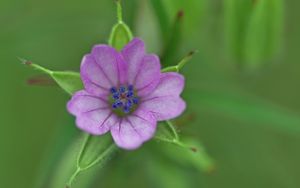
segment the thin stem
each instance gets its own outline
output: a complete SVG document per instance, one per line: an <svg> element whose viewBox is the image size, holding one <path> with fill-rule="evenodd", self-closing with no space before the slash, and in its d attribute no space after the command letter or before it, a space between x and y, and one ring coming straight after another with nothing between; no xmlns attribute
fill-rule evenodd
<svg viewBox="0 0 300 188"><path fill-rule="evenodd" d="M117 0L117 18L119 23L122 23L123 22L122 11L121 0Z"/></svg>
<svg viewBox="0 0 300 188"><path fill-rule="evenodd" d="M192 51L190 52L182 59L180 61L177 65L171 66L169 66L161 70L161 72L179 72L184 66L188 61L190 61L193 56L197 51Z"/></svg>
<svg viewBox="0 0 300 188"><path fill-rule="evenodd" d="M162 73L167 72L179 72L178 65L174 66L170 66L165 68L161 70Z"/></svg>
<svg viewBox="0 0 300 188"><path fill-rule="evenodd" d="M70 187L71 188L72 184L77 177L78 175L78 174L83 170L77 167L76 171L74 172L67 183L67 187Z"/></svg>
<svg viewBox="0 0 300 188"><path fill-rule="evenodd" d="M84 140L80 150L77 156L77 167L80 168L80 165L79 164L82 157L82 155L85 149L85 147L88 141L91 136L91 135L84 133Z"/></svg>
<svg viewBox="0 0 300 188"><path fill-rule="evenodd" d="M179 137L175 128L171 121L168 120L164 122L166 122L166 123L172 131L175 137L175 140L179 141Z"/></svg>

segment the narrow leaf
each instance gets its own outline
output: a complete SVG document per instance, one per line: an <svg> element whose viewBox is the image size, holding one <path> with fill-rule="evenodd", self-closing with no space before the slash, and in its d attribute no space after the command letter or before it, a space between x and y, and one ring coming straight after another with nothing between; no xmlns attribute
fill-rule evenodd
<svg viewBox="0 0 300 188"><path fill-rule="evenodd" d="M165 4L160 0L151 0L150 3L151 3L156 16L157 16L157 19L159 26L163 41L165 42L163 43L167 43L167 40L170 33L169 33L171 25L171 22L169 18L167 13Z"/></svg>
<svg viewBox="0 0 300 188"><path fill-rule="evenodd" d="M271 59L275 54L279 46L281 35L282 30L283 12L283 0L265 0L263 1L256 1L253 7L253 12L250 19L249 24L245 38L246 38L245 42L244 51L246 63L247 67L252 68L257 68L264 64L266 61Z"/></svg>
<svg viewBox="0 0 300 188"><path fill-rule="evenodd" d="M244 61L244 57L243 50L245 41L246 31L251 13L253 5L252 0L225 0L224 3L224 16L225 20L224 20L226 47L229 58L233 60L237 63L241 63Z"/></svg>
<svg viewBox="0 0 300 188"><path fill-rule="evenodd" d="M190 108L193 108L193 105L200 106L203 108L207 108L227 116L244 122L251 123L255 123L259 124L263 126L267 126L276 130L281 131L291 134L300 133L300 116L288 110L273 103L264 100L258 97L249 95L241 94L237 92L235 93L214 92L206 91L193 90L186 91L185 98L188 100L193 100L194 102L190 104Z"/></svg>
<svg viewBox="0 0 300 188"><path fill-rule="evenodd" d="M162 62L162 64L164 67L172 65L172 63L176 57L182 37L182 21L184 13L183 11L178 11L174 22L172 27L170 29L167 38L166 42L164 45L163 51L161 56Z"/></svg>

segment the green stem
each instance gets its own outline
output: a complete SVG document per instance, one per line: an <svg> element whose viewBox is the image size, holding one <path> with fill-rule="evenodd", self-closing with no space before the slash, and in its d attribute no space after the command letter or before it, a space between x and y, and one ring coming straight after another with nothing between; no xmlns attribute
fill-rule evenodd
<svg viewBox="0 0 300 188"><path fill-rule="evenodd" d="M172 131L175 137L175 140L179 141L179 137L175 128L171 121L168 120L164 122L166 122L166 123Z"/></svg>
<svg viewBox="0 0 300 188"><path fill-rule="evenodd" d="M122 23L123 21L122 11L121 0L117 0L117 18L119 23Z"/></svg>
<svg viewBox="0 0 300 188"><path fill-rule="evenodd" d="M190 61L193 56L197 51L192 51L186 55L177 65L173 66L169 66L161 70L161 72L179 72L184 66L188 61Z"/></svg>
<svg viewBox="0 0 300 188"><path fill-rule="evenodd" d="M71 188L72 184L77 177L78 175L82 170L82 169L77 167L76 170L72 175L69 180L67 184L67 188Z"/></svg>
<svg viewBox="0 0 300 188"><path fill-rule="evenodd" d="M86 145L88 141L91 136L91 135L84 133L84 140L80 150L77 157L77 162L76 160L77 164L77 168L80 168L80 165L79 164L81 160L83 152L84 152L85 148Z"/></svg>

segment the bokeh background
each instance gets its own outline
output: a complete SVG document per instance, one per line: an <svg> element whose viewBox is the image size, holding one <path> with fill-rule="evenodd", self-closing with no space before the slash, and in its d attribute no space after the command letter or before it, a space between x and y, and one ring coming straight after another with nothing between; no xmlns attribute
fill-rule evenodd
<svg viewBox="0 0 300 188"><path fill-rule="evenodd" d="M299 149L300 137L300 106L299 21L299 1L265 0L123 0L124 18L135 34L146 41L148 51L164 55L163 64L176 64L190 50L199 50L182 71L188 81L183 95L189 105L184 117L176 121L182 135L189 136L201 142L210 156L216 162L216 169L210 172L200 170L192 165L179 164L164 157L154 149L161 145L154 141L146 144L142 149L132 152L122 152L100 171L94 172L96 177L88 187L169 187L176 188L197 187L290 188L300 188L300 153ZM48 187L51 183L54 169L58 168L60 159L73 139L81 133L74 127L74 120L66 111L65 106L69 96L59 88L49 82L37 72L21 64L17 57L22 57L54 70L78 70L82 56L96 43L106 43L112 26L116 21L116 8L113 0L88 0L84 1L64 0L43 1L39 0L0 0L0 54L1 68L0 81L1 85L0 100L0 187L17 188ZM37 84L43 86L27 85L27 79L39 80ZM180 9L185 15L178 21L177 14ZM74 185L81 188L85 186Z"/></svg>

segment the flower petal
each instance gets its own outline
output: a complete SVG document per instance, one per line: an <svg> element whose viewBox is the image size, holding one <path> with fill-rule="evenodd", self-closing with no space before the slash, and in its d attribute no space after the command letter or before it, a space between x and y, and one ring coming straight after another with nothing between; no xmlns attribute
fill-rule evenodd
<svg viewBox="0 0 300 188"><path fill-rule="evenodd" d="M93 47L91 54L86 55L82 60L81 69L81 76L85 86L86 90L96 95L103 95L108 94L110 88L114 86L125 83L127 79L126 76L126 72L127 67L123 58L115 49L109 46L105 45L97 45Z"/></svg>
<svg viewBox="0 0 300 188"><path fill-rule="evenodd" d="M157 121L162 121L172 119L178 116L185 110L186 106L185 102L178 96L163 96L161 97L153 98L149 100L145 101L143 101L139 108L146 111L152 112Z"/></svg>
<svg viewBox="0 0 300 188"><path fill-rule="evenodd" d="M171 73L165 73L161 74L160 80L159 83L153 92L145 97L143 98L145 99L149 99L154 97L163 96L179 96L183 90L184 86L184 78L181 74L173 72L169 72Z"/></svg>
<svg viewBox="0 0 300 188"><path fill-rule="evenodd" d="M156 128L156 124L157 124L155 119L152 115L151 113L140 111L142 110L138 110L131 115L127 117L120 119L118 123L112 127L111 128L111 133L114 140L117 145L122 148L126 149L131 150L135 149L139 147L146 141L152 138L154 135Z"/></svg>
<svg viewBox="0 0 300 188"><path fill-rule="evenodd" d="M93 56L89 54L85 55L82 61L81 66L81 78L87 91L95 95L102 96L106 95L109 93L109 89L112 87L110 82L100 66L97 64Z"/></svg>
<svg viewBox="0 0 300 188"><path fill-rule="evenodd" d="M93 96L86 92L82 90L74 94L72 98L68 103L67 108L70 113L76 116L76 123L79 128L86 132L96 135L100 135L106 133L110 128L113 125L118 121L118 118L112 113L108 104L105 100L95 96Z"/></svg>
<svg viewBox="0 0 300 188"><path fill-rule="evenodd" d="M145 53L145 46L144 42L140 39L138 38L134 38L133 40L124 47L121 53L128 66L128 83L132 85L136 77L136 75L140 68L143 61L142 61L144 57Z"/></svg>
<svg viewBox="0 0 300 188"><path fill-rule="evenodd" d="M100 135L104 134L109 131L112 126L119 120L117 116L113 114L110 110L100 110L102 109L86 113L83 115L77 117L76 119L76 123L77 127L84 131L94 135Z"/></svg>
<svg viewBox="0 0 300 188"><path fill-rule="evenodd" d="M90 94L83 90L76 92L72 97L72 99L68 102L67 107L68 111L72 114L76 116L86 112L98 109L109 109L109 106L107 102L103 99L99 97L94 96Z"/></svg>
<svg viewBox="0 0 300 188"><path fill-rule="evenodd" d="M144 96L152 92L156 87L160 80L161 73L160 72L160 63L159 58L155 55L145 55L143 59L143 63L141 64L140 69L137 73L133 84L137 90L138 92L138 96Z"/></svg>
<svg viewBox="0 0 300 188"><path fill-rule="evenodd" d="M186 106L185 102L179 96L183 89L184 85L184 77L177 73L165 73L161 75L160 82L152 93L143 98L139 107L144 110L152 112L159 122L160 121L174 118L179 115L185 110Z"/></svg>

